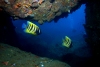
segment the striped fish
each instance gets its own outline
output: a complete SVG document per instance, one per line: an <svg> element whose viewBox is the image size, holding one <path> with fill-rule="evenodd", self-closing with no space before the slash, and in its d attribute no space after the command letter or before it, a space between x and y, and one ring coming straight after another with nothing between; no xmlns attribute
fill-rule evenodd
<svg viewBox="0 0 100 67"><path fill-rule="evenodd" d="M63 41L62 45L68 48L70 48L72 43L70 38L68 36L64 36L66 37L63 39Z"/></svg>
<svg viewBox="0 0 100 67"><path fill-rule="evenodd" d="M24 29L24 32L35 35L39 35L41 32L38 26L33 23L29 21L27 21L27 24L23 23L22 25L22 29Z"/></svg>

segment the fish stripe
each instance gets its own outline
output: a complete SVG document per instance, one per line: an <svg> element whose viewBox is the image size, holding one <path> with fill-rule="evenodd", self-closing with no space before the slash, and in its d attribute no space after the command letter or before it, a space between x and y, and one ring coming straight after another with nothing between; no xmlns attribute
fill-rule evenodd
<svg viewBox="0 0 100 67"><path fill-rule="evenodd" d="M35 25L34 26L34 30L33 28L32 32L36 32L36 28L37 29Z"/></svg>
<svg viewBox="0 0 100 67"><path fill-rule="evenodd" d="M69 46L71 44L71 40L69 39L68 38L69 42Z"/></svg>
<svg viewBox="0 0 100 67"><path fill-rule="evenodd" d="M35 27L33 24L32 27L31 32L33 32L31 33L36 32L34 31Z"/></svg>
<svg viewBox="0 0 100 67"><path fill-rule="evenodd" d="M28 24L28 26L27 30L30 31L31 25L32 24Z"/></svg>
<svg viewBox="0 0 100 67"><path fill-rule="evenodd" d="M66 42L69 46L70 44L70 40L67 36L67 40Z"/></svg>
<svg viewBox="0 0 100 67"><path fill-rule="evenodd" d="M31 33L34 29L34 25L32 25Z"/></svg>
<svg viewBox="0 0 100 67"><path fill-rule="evenodd" d="M30 33L33 27L33 25L31 24L30 24L29 28L30 26L29 31Z"/></svg>
<svg viewBox="0 0 100 67"><path fill-rule="evenodd" d="M32 26L31 24L30 33L34 27L33 28L33 24Z"/></svg>

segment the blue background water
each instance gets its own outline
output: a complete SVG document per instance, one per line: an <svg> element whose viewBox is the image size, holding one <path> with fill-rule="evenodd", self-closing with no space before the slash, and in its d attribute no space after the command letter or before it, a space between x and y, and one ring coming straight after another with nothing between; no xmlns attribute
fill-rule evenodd
<svg viewBox="0 0 100 67"><path fill-rule="evenodd" d="M76 58L72 59L68 59L70 55L71 56L70 58L77 57L75 56L83 58L85 57L86 58L90 56L91 56L89 47L87 45L84 39L84 35L86 35L85 30L83 26L84 23L85 25L85 4L83 4L80 8L75 11L71 13L69 13L68 17L65 17L58 20L56 24L54 21L50 21L52 22L50 23L47 22L42 25L40 25L36 22L33 22L39 26L42 32L42 34L37 36L35 36L27 34L24 32L23 31L21 27L22 27L22 23L26 23L26 20L19 20L13 21L13 25L17 28L15 28L17 34L18 34L20 45L18 45L19 47L20 48L24 50L28 51L40 56L44 56L52 58L57 59L61 57L68 57L67 59L67 60L72 62ZM70 48L69 49L63 46L62 45L62 40L65 36L69 36L67 37L71 38L72 42L72 47Z"/></svg>

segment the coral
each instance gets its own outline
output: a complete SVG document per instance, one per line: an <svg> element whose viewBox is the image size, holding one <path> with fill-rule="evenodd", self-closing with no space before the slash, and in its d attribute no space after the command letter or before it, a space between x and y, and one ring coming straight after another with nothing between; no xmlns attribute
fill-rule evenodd
<svg viewBox="0 0 100 67"><path fill-rule="evenodd" d="M39 6L38 2L33 2L31 6L33 8L35 8L39 7Z"/></svg>
<svg viewBox="0 0 100 67"><path fill-rule="evenodd" d="M50 20L54 19L55 16L53 12L50 12L49 14L48 12L47 21L52 21Z"/></svg>
<svg viewBox="0 0 100 67"><path fill-rule="evenodd" d="M42 22L44 21L40 20L37 22L42 25L44 23Z"/></svg>
<svg viewBox="0 0 100 67"><path fill-rule="evenodd" d="M63 12L70 12L70 11L72 8L73 7L77 5L78 0L0 0L0 12L1 11L2 11L1 7L2 8L8 13L12 16L16 18L17 16L17 18L21 18L26 19L28 17L29 17L28 20L34 20L38 21L39 24L46 22L44 21L49 21L53 20L56 16L60 16Z"/></svg>
<svg viewBox="0 0 100 67"><path fill-rule="evenodd" d="M44 1L45 0L39 0L38 3L39 4L41 5Z"/></svg>
<svg viewBox="0 0 100 67"><path fill-rule="evenodd" d="M16 3L13 7L16 9L20 7L21 7L21 3Z"/></svg>
<svg viewBox="0 0 100 67"><path fill-rule="evenodd" d="M61 14L61 12L57 12L56 15L56 16L60 16Z"/></svg>
<svg viewBox="0 0 100 67"><path fill-rule="evenodd" d="M10 4L9 0L3 0L8 4Z"/></svg>

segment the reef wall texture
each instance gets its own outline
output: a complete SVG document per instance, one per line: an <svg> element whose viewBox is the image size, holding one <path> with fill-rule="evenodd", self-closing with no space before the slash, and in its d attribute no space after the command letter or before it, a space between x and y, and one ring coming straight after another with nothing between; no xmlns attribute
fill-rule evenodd
<svg viewBox="0 0 100 67"><path fill-rule="evenodd" d="M26 52L19 49L11 46L7 44L0 43L0 67L72 67L70 65L64 62L62 62L58 60L50 59L51 58L41 57L36 55L29 52Z"/></svg>
<svg viewBox="0 0 100 67"><path fill-rule="evenodd" d="M77 5L78 1L79 0L0 0L0 8L1 6L0 11L3 10L4 10L12 16L14 17L14 19L24 18L28 18L30 20L34 20L38 21L38 23L42 24L46 21L50 21L54 19L56 16L60 16L63 12L67 12L66 13L70 12L71 9Z"/></svg>

